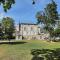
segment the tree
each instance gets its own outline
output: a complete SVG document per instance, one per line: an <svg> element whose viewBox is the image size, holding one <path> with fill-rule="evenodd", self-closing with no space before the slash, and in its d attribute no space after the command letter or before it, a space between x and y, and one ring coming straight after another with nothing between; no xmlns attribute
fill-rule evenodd
<svg viewBox="0 0 60 60"><path fill-rule="evenodd" d="M60 28L56 28L58 29L55 29L54 34L56 37L60 37Z"/></svg>
<svg viewBox="0 0 60 60"><path fill-rule="evenodd" d="M2 39L2 33L3 35L2 28L2 23L0 21L0 39Z"/></svg>
<svg viewBox="0 0 60 60"><path fill-rule="evenodd" d="M44 23L46 16L45 18L45 13L42 11L38 12L37 12L36 16L37 20L37 24L42 23Z"/></svg>
<svg viewBox="0 0 60 60"><path fill-rule="evenodd" d="M59 19L57 9L57 4L52 0L52 2L48 4L47 5L45 9L43 10L46 10L42 13L44 13L43 16L40 12L40 16L37 16L37 20L40 24L41 21L44 25L45 26L44 29L49 32L50 36L50 41L53 36L54 38L54 31L56 23L56 19L57 21Z"/></svg>
<svg viewBox="0 0 60 60"><path fill-rule="evenodd" d="M13 35L15 29L14 24L14 20L12 18L8 17L4 18L3 18L2 22L3 26L3 31L5 32L4 35L6 38L11 39Z"/></svg>
<svg viewBox="0 0 60 60"><path fill-rule="evenodd" d="M6 13L8 9L9 10L11 7L13 3L14 5L15 1L16 0L0 0L0 5L2 5L4 9L4 10Z"/></svg>

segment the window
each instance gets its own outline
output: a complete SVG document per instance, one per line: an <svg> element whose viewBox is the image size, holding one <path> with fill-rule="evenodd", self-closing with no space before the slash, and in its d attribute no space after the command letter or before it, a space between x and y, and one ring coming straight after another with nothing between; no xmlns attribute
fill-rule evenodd
<svg viewBox="0 0 60 60"><path fill-rule="evenodd" d="M24 31L26 31L26 27L24 27Z"/></svg>
<svg viewBox="0 0 60 60"><path fill-rule="evenodd" d="M31 27L31 31L33 31L33 27Z"/></svg>

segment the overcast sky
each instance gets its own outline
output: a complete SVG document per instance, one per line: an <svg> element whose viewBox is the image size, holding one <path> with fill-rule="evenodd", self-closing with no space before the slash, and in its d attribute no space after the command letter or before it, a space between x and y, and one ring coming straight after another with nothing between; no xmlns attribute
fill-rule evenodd
<svg viewBox="0 0 60 60"><path fill-rule="evenodd" d="M36 4L34 5L32 5L32 0L15 0L16 2L12 7L7 13L4 12L2 7L0 5L0 19L4 17L4 16L8 16L13 18L17 24L19 21L19 19L21 23L36 23L36 17L35 19L36 12L40 11L44 9L47 3L48 5L48 3L52 1L50 0L36 0ZM58 6L58 9L57 9L60 14L60 0L55 0Z"/></svg>

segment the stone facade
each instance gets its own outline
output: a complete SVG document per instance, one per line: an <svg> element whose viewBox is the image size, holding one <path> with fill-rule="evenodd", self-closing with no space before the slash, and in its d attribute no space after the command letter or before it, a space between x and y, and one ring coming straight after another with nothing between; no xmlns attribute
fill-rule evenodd
<svg viewBox="0 0 60 60"><path fill-rule="evenodd" d="M18 25L16 25L16 34L15 32L16 36L16 40L22 40L23 39L30 40L34 39L32 40L39 39L37 40L43 39L44 41L44 37L45 39L48 35L49 34L45 34L42 32L41 34L41 30L40 27L36 24L32 24L28 23L30 24L26 23L22 23Z"/></svg>

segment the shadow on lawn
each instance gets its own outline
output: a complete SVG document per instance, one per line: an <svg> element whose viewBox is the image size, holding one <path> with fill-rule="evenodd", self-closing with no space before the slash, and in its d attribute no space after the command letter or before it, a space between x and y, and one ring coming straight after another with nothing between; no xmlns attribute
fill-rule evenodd
<svg viewBox="0 0 60 60"><path fill-rule="evenodd" d="M31 52L32 56L33 54L33 58L30 60L60 60L60 48L54 50L46 49L40 49L42 50L38 49L32 49Z"/></svg>
<svg viewBox="0 0 60 60"><path fill-rule="evenodd" d="M0 42L0 44L9 44L13 45L20 44L24 44L28 42L23 42L17 41L19 42L15 41L17 42L11 41L7 41L9 42Z"/></svg>

